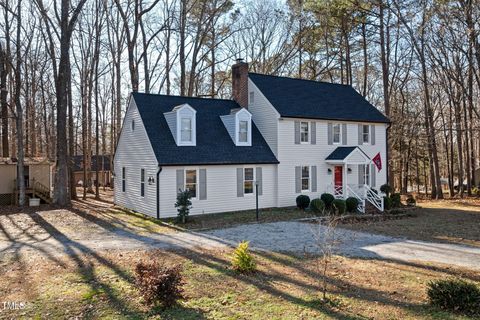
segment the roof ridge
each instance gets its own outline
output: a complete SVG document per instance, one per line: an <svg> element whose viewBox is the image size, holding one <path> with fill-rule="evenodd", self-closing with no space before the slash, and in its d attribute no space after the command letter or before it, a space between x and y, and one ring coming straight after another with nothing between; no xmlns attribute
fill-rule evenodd
<svg viewBox="0 0 480 320"><path fill-rule="evenodd" d="M236 103L236 101L232 99L212 98L199 97L195 97L176 95L159 94L140 92L131 92L132 96L134 93L135 95L140 94L138 95L154 96L158 96L174 98L191 99L207 100L226 101L232 102Z"/></svg>
<svg viewBox="0 0 480 320"><path fill-rule="evenodd" d="M285 76L280 76L267 74L263 74L254 72L249 72L249 74L250 74L269 77L280 78L291 80L296 80L300 81L317 83L324 84L332 85L343 86L353 88L351 85L347 84L334 83L330 82L314 80L310 79L297 78Z"/></svg>

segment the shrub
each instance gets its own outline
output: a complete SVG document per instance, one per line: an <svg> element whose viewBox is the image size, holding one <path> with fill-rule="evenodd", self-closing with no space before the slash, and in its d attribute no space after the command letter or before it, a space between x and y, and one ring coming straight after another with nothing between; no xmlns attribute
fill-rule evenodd
<svg viewBox="0 0 480 320"><path fill-rule="evenodd" d="M245 241L241 241L233 253L231 262L234 269L242 273L246 273L255 272L256 264L249 250L249 242Z"/></svg>
<svg viewBox="0 0 480 320"><path fill-rule="evenodd" d="M473 187L472 192L472 194L476 196L480 196L480 187Z"/></svg>
<svg viewBox="0 0 480 320"><path fill-rule="evenodd" d="M175 204L175 208L176 207L178 212L177 217L178 215L178 220L183 223L186 223L192 203L191 200L191 195L190 191L186 190L182 191L180 189L177 195L177 200Z"/></svg>
<svg viewBox="0 0 480 320"><path fill-rule="evenodd" d="M385 196L390 196L391 191L392 193L392 188L389 184L385 184L380 187L380 191L385 194L387 195Z"/></svg>
<svg viewBox="0 0 480 320"><path fill-rule="evenodd" d="M335 199L333 202L333 207L336 213L340 214L344 214L346 211L346 204L345 200L339 199Z"/></svg>
<svg viewBox="0 0 480 320"><path fill-rule="evenodd" d="M406 204L409 206L416 206L416 201L414 197L412 196L414 195L408 195L406 200Z"/></svg>
<svg viewBox="0 0 480 320"><path fill-rule="evenodd" d="M389 197L385 196L383 197L384 201L384 208L385 210L389 210L392 209L392 199Z"/></svg>
<svg viewBox="0 0 480 320"><path fill-rule="evenodd" d="M349 212L353 213L357 212L358 207L359 203L359 201L357 198L353 197L350 197L346 199L346 210Z"/></svg>
<svg viewBox="0 0 480 320"><path fill-rule="evenodd" d="M306 195L298 195L296 199L296 204L299 209L305 210L309 206L310 202L310 198Z"/></svg>
<svg viewBox="0 0 480 320"><path fill-rule="evenodd" d="M390 198L391 198L392 202L392 206L393 208L397 208L401 206L401 195L398 193L393 193Z"/></svg>
<svg viewBox="0 0 480 320"><path fill-rule="evenodd" d="M319 198L315 198L317 199L313 199L310 203L310 206L311 210L317 213L322 213L325 209L325 203Z"/></svg>
<svg viewBox="0 0 480 320"><path fill-rule="evenodd" d="M324 202L325 206L327 209L331 209L332 207L333 201L334 203L335 197L331 194L327 193L323 193L320 198Z"/></svg>
<svg viewBox="0 0 480 320"><path fill-rule="evenodd" d="M480 289L475 284L459 279L450 279L448 280L437 280L429 282L428 285L427 292L428 298L431 304L442 309L452 311L463 313L469 315L480 315Z"/></svg>
<svg viewBox="0 0 480 320"><path fill-rule="evenodd" d="M182 287L184 283L181 272L181 266L166 267L155 262L139 262L135 268L135 282L147 304L160 304L164 307L169 307L176 303L176 301L182 298L183 291Z"/></svg>

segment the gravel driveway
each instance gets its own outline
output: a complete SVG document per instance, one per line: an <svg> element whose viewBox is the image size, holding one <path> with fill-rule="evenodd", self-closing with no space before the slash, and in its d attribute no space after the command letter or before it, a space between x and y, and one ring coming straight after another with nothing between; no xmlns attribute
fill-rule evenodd
<svg viewBox="0 0 480 320"><path fill-rule="evenodd" d="M201 232L139 233L134 230L120 227L106 230L100 233L79 236L75 231L52 232L46 236L37 237L34 232L27 237L0 237L0 256L5 253L36 252L47 255L70 254L78 253L91 254L104 250L126 250L156 248L165 249L191 249L196 248L213 249L236 245L239 241L246 240L250 241L252 248L260 250L301 253L307 252L312 253L319 252L316 239L323 237L326 227L316 224L301 222L275 222L277 223L248 224L230 228ZM356 257L387 259L407 261L418 261L442 263L471 268L480 270L480 248L471 247L453 244L443 244L409 240L346 230L339 228L335 232L337 240L335 247L336 253Z"/></svg>

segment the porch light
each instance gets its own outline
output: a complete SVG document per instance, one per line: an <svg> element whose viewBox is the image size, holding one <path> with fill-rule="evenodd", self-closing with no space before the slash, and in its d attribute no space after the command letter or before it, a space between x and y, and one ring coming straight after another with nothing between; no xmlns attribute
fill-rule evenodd
<svg viewBox="0 0 480 320"><path fill-rule="evenodd" d="M149 185L152 185L155 181L154 177L150 176L149 175L148 180Z"/></svg>
<svg viewBox="0 0 480 320"><path fill-rule="evenodd" d="M328 168L327 171L328 175L331 175L332 173L332 172L331 168Z"/></svg>
<svg viewBox="0 0 480 320"><path fill-rule="evenodd" d="M352 169L349 167L347 170L348 174L351 174L352 173Z"/></svg>

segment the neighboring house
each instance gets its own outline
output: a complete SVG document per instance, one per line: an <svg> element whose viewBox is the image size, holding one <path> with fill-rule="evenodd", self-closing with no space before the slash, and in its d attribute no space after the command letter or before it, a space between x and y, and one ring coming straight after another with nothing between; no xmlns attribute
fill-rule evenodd
<svg viewBox="0 0 480 320"><path fill-rule="evenodd" d="M474 181L476 185L476 186L480 187L480 167L476 169L475 168L474 177Z"/></svg>
<svg viewBox="0 0 480 320"><path fill-rule="evenodd" d="M45 202L51 203L51 192L53 185L53 163L45 158L24 158L24 178L27 197L36 197L41 199ZM16 158L0 158L0 205L4 205L15 204L18 199L17 176L18 176L17 167L18 163Z"/></svg>
<svg viewBox="0 0 480 320"><path fill-rule="evenodd" d="M99 175L99 186L111 186L111 176L110 155L98 155L100 156L92 155L91 171L91 175L92 183L95 187L96 183L96 171L98 165ZM77 155L73 157L74 165L75 185L79 186L83 186L84 176L84 159L83 155Z"/></svg>
<svg viewBox="0 0 480 320"><path fill-rule="evenodd" d="M383 211L383 198L371 189L386 183L386 131L390 121L350 86L312 81L248 73L248 64L240 61L232 67L233 100L210 99L136 93L131 94L114 160L115 184L115 203L139 212L158 217L169 217L177 215L174 205L178 190L190 189L193 196L191 214L198 214L255 209L255 184L258 183L259 208L294 206L296 197L302 193L314 199L327 191L340 198L355 196L362 202L358 209L363 210L368 202ZM378 153L385 166L378 171L372 161Z"/></svg>

